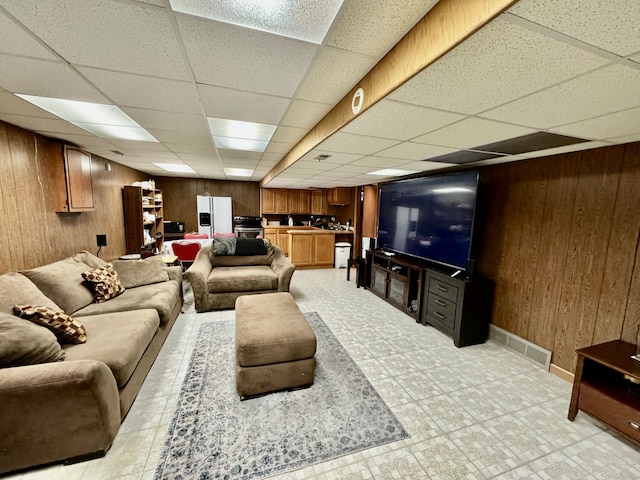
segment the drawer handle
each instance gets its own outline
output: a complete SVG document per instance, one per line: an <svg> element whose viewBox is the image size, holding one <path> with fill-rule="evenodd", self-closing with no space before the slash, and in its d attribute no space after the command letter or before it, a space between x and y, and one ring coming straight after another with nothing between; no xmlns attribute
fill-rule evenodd
<svg viewBox="0 0 640 480"><path fill-rule="evenodd" d="M434 315L441 319L442 320L446 319L446 316L441 314L438 312L434 312Z"/></svg>
<svg viewBox="0 0 640 480"><path fill-rule="evenodd" d="M636 430L640 430L640 425L638 423L631 421L630 420L629 425L630 425L632 429Z"/></svg>
<svg viewBox="0 0 640 480"><path fill-rule="evenodd" d="M447 292L449 291L448 288L444 287L440 285L436 285L436 288L443 292Z"/></svg>
<svg viewBox="0 0 640 480"><path fill-rule="evenodd" d="M436 299L435 302L437 304L443 307L446 307L447 305L446 303L440 300Z"/></svg>

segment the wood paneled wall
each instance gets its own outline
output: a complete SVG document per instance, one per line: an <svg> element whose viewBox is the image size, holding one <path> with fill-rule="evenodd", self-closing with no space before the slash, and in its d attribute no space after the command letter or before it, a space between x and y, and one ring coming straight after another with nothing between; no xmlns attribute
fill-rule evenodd
<svg viewBox="0 0 640 480"><path fill-rule="evenodd" d="M232 197L232 212L234 216L243 215L260 216L260 191L258 182L243 182L199 179L164 177L156 177L156 187L163 190L164 202L164 219L170 221L183 221L187 232L198 230L197 215L197 195L226 196Z"/></svg>
<svg viewBox="0 0 640 480"><path fill-rule="evenodd" d="M93 155L92 168L95 211L78 213L55 213L49 200L54 188L61 187L54 184L50 172L53 165L63 161L60 144L39 135L0 121L0 237L0 274L34 267L64 258L84 249L96 254L96 234L106 234L108 246L101 249L100 256L104 259L111 260L125 253L122 199L121 190L122 186L145 178L145 174L124 166L111 162L111 171L105 171L106 160Z"/></svg>
<svg viewBox="0 0 640 480"><path fill-rule="evenodd" d="M481 169L481 196L478 226L483 232L475 238L478 242L476 256L480 272L495 282L492 323L553 352L552 363L568 371L575 371L575 349L615 339L621 339L635 343L640 322L640 252L637 247L640 231L640 142L488 167Z"/></svg>

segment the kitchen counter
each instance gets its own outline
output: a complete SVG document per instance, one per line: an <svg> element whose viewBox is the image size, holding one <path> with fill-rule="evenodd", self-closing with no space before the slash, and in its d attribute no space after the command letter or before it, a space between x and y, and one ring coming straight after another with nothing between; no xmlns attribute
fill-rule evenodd
<svg viewBox="0 0 640 480"><path fill-rule="evenodd" d="M288 227L287 233L291 234L300 235L333 235L342 234L353 235L353 231L343 230L337 230L323 229L311 227L311 229L302 227Z"/></svg>
<svg viewBox="0 0 640 480"><path fill-rule="evenodd" d="M287 230L288 240L288 252L289 258L296 266L296 268L332 268L334 263L336 236L345 234L353 236L353 232L345 230L333 230L314 228L299 229L295 227L291 227Z"/></svg>

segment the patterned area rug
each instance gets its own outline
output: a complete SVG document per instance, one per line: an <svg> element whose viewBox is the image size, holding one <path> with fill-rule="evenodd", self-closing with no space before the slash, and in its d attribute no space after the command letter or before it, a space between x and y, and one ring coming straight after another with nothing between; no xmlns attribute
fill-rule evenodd
<svg viewBox="0 0 640 480"><path fill-rule="evenodd" d="M307 389L273 393L241 402L235 390L235 321L208 323L201 326L196 346L182 388L179 401L156 473L156 479L258 479L296 469L382 444L404 439L409 435L317 313L304 314L316 335L318 344L314 385Z"/></svg>

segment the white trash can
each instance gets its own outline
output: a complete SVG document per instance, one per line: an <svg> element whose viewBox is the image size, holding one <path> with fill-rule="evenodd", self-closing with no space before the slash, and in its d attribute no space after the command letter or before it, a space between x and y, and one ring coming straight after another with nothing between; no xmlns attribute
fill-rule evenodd
<svg viewBox="0 0 640 480"><path fill-rule="evenodd" d="M346 242L336 242L335 247L334 268L347 268L349 261L349 257L351 244Z"/></svg>

